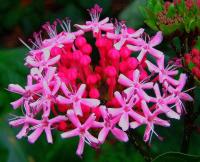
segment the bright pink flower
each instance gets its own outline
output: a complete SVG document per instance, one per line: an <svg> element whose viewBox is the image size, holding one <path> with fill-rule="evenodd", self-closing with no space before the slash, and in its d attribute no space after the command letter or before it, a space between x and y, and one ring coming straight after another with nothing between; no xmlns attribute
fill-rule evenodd
<svg viewBox="0 0 200 162"><path fill-rule="evenodd" d="M85 25L81 25L75 24L76 27L80 29L81 29L86 32L91 31L93 32L93 36L95 37L102 31L109 31L113 30L113 24L111 23L107 23L109 22L109 18L108 17L100 21L99 22L100 15L102 11L102 8L101 8L96 4L94 7L88 10L90 14L91 18L91 21L86 21L86 24Z"/></svg>
<svg viewBox="0 0 200 162"><path fill-rule="evenodd" d="M101 102L97 99L87 98L82 98L83 95L85 91L86 87L86 85L85 84L81 84L79 88L76 92L73 92L69 91L69 90L64 83L62 83L61 88L63 92L66 97L60 96L60 94L57 98L57 101L61 104L73 104L73 108L76 114L76 115L80 115L80 116L84 115L82 113L81 104L86 105L92 107L97 107L100 103Z"/></svg>
<svg viewBox="0 0 200 162"><path fill-rule="evenodd" d="M119 92L115 92L114 94L116 98L120 104L121 107L119 108L108 108L108 112L114 117L116 116L120 116L119 125L122 129L124 131L128 130L129 126L129 116L133 119L139 122L141 122L141 117L142 119L141 115L140 115L133 110L133 106L135 105L138 100L137 97L133 96L133 97L129 99L122 96Z"/></svg>
<svg viewBox="0 0 200 162"><path fill-rule="evenodd" d="M82 124L81 123L78 118L73 111L74 110L69 110L67 113L67 115L69 119L76 128L72 130L62 133L61 136L63 138L70 138L75 136L79 136L79 142L78 147L76 153L79 156L81 156L83 152L84 148L85 142L91 146L97 146L99 143L98 139L93 136L88 130L92 127L93 123L94 122L96 117L92 113L85 122L86 123Z"/></svg>
<svg viewBox="0 0 200 162"><path fill-rule="evenodd" d="M126 133L118 128L117 129L116 125L119 121L120 120L120 116L112 117L112 116L107 110L105 106L101 106L100 109L101 115L103 119L103 122L97 122L95 121L93 125L94 125L95 128L102 128L100 132L99 131L98 139L101 143L105 143L104 142L110 131L111 131L114 136L119 140L125 142L129 141L128 140L128 137Z"/></svg>
<svg viewBox="0 0 200 162"><path fill-rule="evenodd" d="M174 105L175 101L174 95L173 94L168 96L163 95L162 97L161 94L158 84L156 83L153 88L156 96L155 98L151 97L151 102L154 102L156 106L155 114L156 113L165 113L169 118L180 119L180 115L178 114L169 107L169 105Z"/></svg>
<svg viewBox="0 0 200 162"><path fill-rule="evenodd" d="M128 87L128 88L123 91L129 96L127 97L131 97L135 95L136 95L141 99L143 99L148 102L150 99L150 98L147 93L143 90L147 89L151 89L153 86L153 82L147 82L146 84L145 80L143 81L139 81L140 74L139 70L136 69L133 73L133 80L131 80L122 74L120 74L118 81L121 85Z"/></svg>
<svg viewBox="0 0 200 162"><path fill-rule="evenodd" d="M146 142L150 140L150 142L153 134L153 133L159 138L161 139L159 135L155 132L154 127L154 125L158 125L166 127L169 127L170 125L170 123L168 121L158 118L156 113L155 112L153 113L150 111L145 101L142 101L142 108L144 116L143 121L144 122L140 123L136 121L130 123L130 127L134 129L143 124L147 125L146 126L145 132L144 135L144 141Z"/></svg>
<svg viewBox="0 0 200 162"><path fill-rule="evenodd" d="M163 52L159 51L153 47L161 43L162 39L163 39L162 34L161 32L157 32L157 34L152 38L151 39L147 37L149 39L147 43L146 41L146 37L145 40L141 39L141 38L134 42L133 45L127 45L128 48L133 51L140 51L140 53L137 58L140 62L142 61L144 57L147 53L147 52L157 59L162 59L164 56Z"/></svg>
<svg viewBox="0 0 200 162"><path fill-rule="evenodd" d="M176 70L176 67L172 65L173 66L167 66L165 69L164 64L164 59L161 59L163 60L159 62L157 66L151 63L150 61L146 60L146 63L150 72L157 73L159 78L159 82L161 83L172 84L174 86L178 85L178 81L173 78L172 77L178 74L178 70Z"/></svg>
<svg viewBox="0 0 200 162"><path fill-rule="evenodd" d="M193 101L193 99L190 95L186 93L189 90L183 91L182 91L186 83L187 78L186 74L181 74L180 77L178 86L175 88L174 88L171 86L168 87L168 91L172 94L174 94L176 109L177 113L181 114L181 113L186 111L184 107L184 103L183 105L182 100L185 101Z"/></svg>
<svg viewBox="0 0 200 162"><path fill-rule="evenodd" d="M128 43L135 42L135 39L139 37L143 34L144 30L143 28L142 30L142 28L138 30L133 33L129 33L127 28L125 24L120 22L121 23L117 23L118 25L116 30L120 30L119 31L115 31L115 33L107 32L106 36L108 37L106 38L112 39L118 42L114 44L115 49L120 50L125 43Z"/></svg>

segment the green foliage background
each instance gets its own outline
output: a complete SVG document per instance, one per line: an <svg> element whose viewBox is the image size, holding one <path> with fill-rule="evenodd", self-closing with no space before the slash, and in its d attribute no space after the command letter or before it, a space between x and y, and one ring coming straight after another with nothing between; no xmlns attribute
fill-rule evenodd
<svg viewBox="0 0 200 162"><path fill-rule="evenodd" d="M59 133L54 133L54 145L47 144L44 135L34 144L29 144L26 139L16 140L15 136L19 129L13 129L8 125L9 113L16 113L12 109L9 103L17 98L15 95L8 93L6 89L9 83L17 83L24 86L28 70L24 65L24 60L27 50L24 48L14 48L6 49L2 47L0 50L0 70L1 74L0 79L0 162L55 162L53 161L66 162L68 161L73 162L121 162L142 162L145 160L134 147L131 143L121 143L112 139L105 143L100 150L94 150L87 146L82 160L75 155L78 139L63 140L59 137ZM105 10L103 15L107 14L108 16L113 17L110 9L113 2L105 0L100 1L88 0L83 0L66 1L58 0L56 3L63 5L62 9L54 12L43 13L43 2L39 1L25 10L21 10L20 7L16 7L19 2L18 0L9 1L1 0L0 11L2 14L0 15L1 25L0 34L5 34L4 31L10 31L16 24L20 25L27 36L36 28L38 28L41 22L44 22L49 19L52 20L58 17L62 17L69 16L75 22L82 22L87 18L86 13L83 9L89 8L94 4L98 2ZM166 152L179 152L181 143L181 139L183 131L183 120L178 121L172 121L170 128L156 128L156 130L160 135L164 137L164 141L160 141L154 137L151 144L152 152L154 157ZM117 15L121 19L127 20L127 24L133 27L137 28L142 26L145 27L143 23L144 19L140 13L139 6L145 5L145 0L137 0L133 1L130 1L128 5L121 13ZM199 157L184 155L177 153L170 153L158 157L154 162L163 161L198 161ZM189 153L195 155L200 155L200 151L199 147L200 141L200 137L197 133L193 134ZM164 43L158 48L162 48L167 55L172 56L174 55L173 51L168 50L168 46ZM200 102L200 98L195 98L196 107L199 107ZM142 136L143 128L139 128L138 133ZM200 91L198 87L194 92L200 95ZM34 12L36 7L39 12ZM7 13L5 9L9 9Z"/></svg>

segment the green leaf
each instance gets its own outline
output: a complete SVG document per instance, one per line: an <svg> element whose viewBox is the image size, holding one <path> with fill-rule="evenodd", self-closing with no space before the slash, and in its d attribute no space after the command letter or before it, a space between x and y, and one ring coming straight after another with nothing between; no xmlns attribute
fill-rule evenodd
<svg viewBox="0 0 200 162"><path fill-rule="evenodd" d="M175 8L174 4L171 4L168 9L167 16L169 17L173 17L175 14Z"/></svg>
<svg viewBox="0 0 200 162"><path fill-rule="evenodd" d="M120 13L119 18L123 20L126 20L126 24L129 26L136 28L137 28L141 27L144 23L144 19L143 15L140 11L145 5L146 0L136 0L132 2L125 10Z"/></svg>
<svg viewBox="0 0 200 162"><path fill-rule="evenodd" d="M200 156L198 156L186 154L181 153L177 152L167 152L169 153L165 153L161 155L160 155L153 160L152 162L199 162L200 160Z"/></svg>
<svg viewBox="0 0 200 162"><path fill-rule="evenodd" d="M191 71L194 66L195 68L195 64L192 62L191 61L188 65L188 66Z"/></svg>

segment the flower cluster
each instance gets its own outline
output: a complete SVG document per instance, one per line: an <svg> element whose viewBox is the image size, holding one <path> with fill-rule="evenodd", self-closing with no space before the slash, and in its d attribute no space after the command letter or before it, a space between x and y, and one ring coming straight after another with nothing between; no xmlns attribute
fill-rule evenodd
<svg viewBox="0 0 200 162"><path fill-rule="evenodd" d="M200 77L200 51L198 49L194 48L193 48L190 53L185 54L184 56L186 65L187 65L194 75L199 81Z"/></svg>
<svg viewBox="0 0 200 162"><path fill-rule="evenodd" d="M76 152L80 157L83 153L85 142L92 147L96 148L103 144L110 133L117 139L124 142L128 141L127 130L134 129L142 125L146 126L144 134L144 141L150 141L153 134L161 138L155 131L155 125L167 127L171 126L169 120L161 119L161 115L174 119L179 119L182 113L185 112L183 101L191 101L193 100L184 90L187 77L185 74L178 74L177 66L164 64L164 53L154 48L162 42L162 35L161 31L151 38L144 32L144 29L135 30L127 27L123 21L110 22L108 17L100 21L100 16L102 9L96 4L92 9L88 10L92 19L83 25L74 25L78 30L72 32L69 18L62 20L57 20L52 24L46 23L43 27L49 36L49 39L42 39L42 32L34 33L34 40L30 40L32 47L29 47L26 43L21 40L30 50L25 60L25 65L30 68L30 72L27 78L27 84L24 88L16 84L9 84L8 91L21 95L21 98L11 103L14 109L22 108L23 116L16 116L8 123L14 127L22 127L21 131L17 134L17 138L27 137L30 143L34 143L44 131L49 143L53 143L52 132L54 130L61 131L61 137L67 139L75 136L79 136L79 144ZM87 40L86 33L92 32L94 45ZM62 28L62 32L57 32L57 24ZM154 58L154 62L147 60L147 56ZM178 80L174 79L178 76Z"/></svg>

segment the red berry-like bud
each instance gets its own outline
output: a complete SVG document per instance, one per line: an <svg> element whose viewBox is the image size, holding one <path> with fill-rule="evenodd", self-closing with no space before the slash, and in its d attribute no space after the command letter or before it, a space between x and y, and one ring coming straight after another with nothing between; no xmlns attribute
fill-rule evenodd
<svg viewBox="0 0 200 162"><path fill-rule="evenodd" d="M105 68L105 74L109 77L115 77L117 74L117 72L114 66L109 66Z"/></svg>
<svg viewBox="0 0 200 162"><path fill-rule="evenodd" d="M77 61L80 60L80 59L82 56L83 55L81 51L79 50L75 50L72 55L73 59Z"/></svg>
<svg viewBox="0 0 200 162"><path fill-rule="evenodd" d="M133 70L137 68L139 62L138 61L136 58L132 57L133 58L130 58L127 60L128 68Z"/></svg>
<svg viewBox="0 0 200 162"><path fill-rule="evenodd" d="M78 48L80 48L87 43L87 39L86 41L85 37L81 36L80 35L77 39L76 37L75 44Z"/></svg>
<svg viewBox="0 0 200 162"><path fill-rule="evenodd" d="M55 47L51 48L51 49L50 53L52 57L54 57L58 55L62 55L62 49L58 47Z"/></svg>
<svg viewBox="0 0 200 162"><path fill-rule="evenodd" d="M91 58L87 55L83 55L80 60L80 64L84 66L88 66L91 62Z"/></svg>
<svg viewBox="0 0 200 162"><path fill-rule="evenodd" d="M128 69L127 61L123 61L120 63L120 67L118 68L120 68L120 72L125 73Z"/></svg>
<svg viewBox="0 0 200 162"><path fill-rule="evenodd" d="M118 60L120 57L119 51L113 48L114 49L109 50L108 57L109 55L109 59L110 58L113 60Z"/></svg>
<svg viewBox="0 0 200 162"><path fill-rule="evenodd" d="M98 89L96 88L92 88L89 93L89 96L92 98L96 98L96 99L100 97L100 94Z"/></svg>
<svg viewBox="0 0 200 162"><path fill-rule="evenodd" d="M200 55L200 51L198 49L194 48L193 48L191 52L192 54L192 56L196 57L194 56L199 56Z"/></svg>
<svg viewBox="0 0 200 162"><path fill-rule="evenodd" d="M81 51L85 54L90 55L92 51L92 46L89 44L87 43L83 45L81 49Z"/></svg>
<svg viewBox="0 0 200 162"><path fill-rule="evenodd" d="M124 59L128 58L131 54L131 51L126 47L122 47L120 51L120 56Z"/></svg>
<svg viewBox="0 0 200 162"><path fill-rule="evenodd" d="M140 80L143 80L148 77L148 73L144 70L142 70L144 69L140 70Z"/></svg>
<svg viewBox="0 0 200 162"><path fill-rule="evenodd" d="M96 41L95 45L100 48L106 46L106 39L104 38L98 38Z"/></svg>
<svg viewBox="0 0 200 162"><path fill-rule="evenodd" d="M61 131L67 131L67 123L65 121L61 121L61 123L60 121L57 127L58 130Z"/></svg>
<svg viewBox="0 0 200 162"><path fill-rule="evenodd" d="M190 63L191 59L191 54L188 53L184 55L185 61L187 65Z"/></svg>
<svg viewBox="0 0 200 162"><path fill-rule="evenodd" d="M87 77L87 81L86 81L88 85L92 85L96 84L96 83L98 80L97 76L92 74Z"/></svg>

